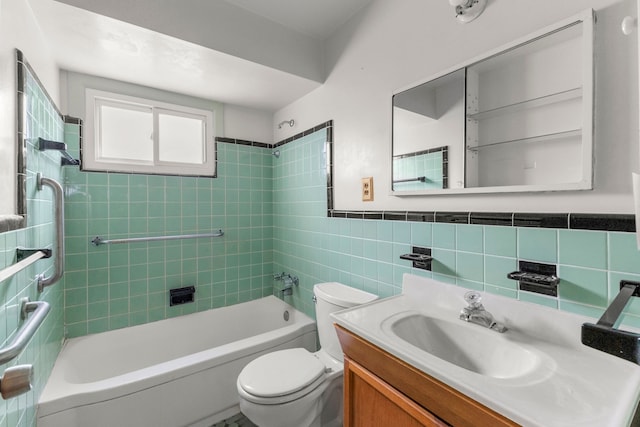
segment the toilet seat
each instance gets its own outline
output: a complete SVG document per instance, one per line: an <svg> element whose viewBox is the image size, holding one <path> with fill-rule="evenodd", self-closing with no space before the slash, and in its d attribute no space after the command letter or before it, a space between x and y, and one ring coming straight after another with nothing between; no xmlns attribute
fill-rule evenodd
<svg viewBox="0 0 640 427"><path fill-rule="evenodd" d="M266 404L281 404L295 400L307 394L313 390L325 380L326 366L317 356L303 348L295 348L272 352L262 356L247 364L240 374L237 381L239 391L246 399L255 403Z"/></svg>

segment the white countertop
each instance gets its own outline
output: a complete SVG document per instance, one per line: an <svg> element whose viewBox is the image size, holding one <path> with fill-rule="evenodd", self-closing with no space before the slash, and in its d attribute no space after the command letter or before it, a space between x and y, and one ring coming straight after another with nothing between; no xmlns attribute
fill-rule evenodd
<svg viewBox="0 0 640 427"><path fill-rule="evenodd" d="M640 366L583 345L580 339L582 322L594 323L598 320L512 299L484 293L482 302L486 310L492 313L497 321L505 324L509 329L503 334L458 319L460 311L466 304L463 296L467 289L407 274L403 283L403 294L338 312L332 315L336 323L437 379L469 396L488 407L525 426L556 427L621 427L630 425L640 394ZM419 313L434 318L457 322L476 331L480 341L485 337L488 343L497 338L487 334L499 334L499 338L535 356L537 362L525 374L501 378L477 373L444 360L408 343L390 332L388 324L401 316L406 315Z"/></svg>

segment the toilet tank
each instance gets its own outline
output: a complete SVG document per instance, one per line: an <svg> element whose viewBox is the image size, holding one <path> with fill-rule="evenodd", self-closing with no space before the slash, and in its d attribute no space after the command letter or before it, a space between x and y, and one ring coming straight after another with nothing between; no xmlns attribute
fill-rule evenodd
<svg viewBox="0 0 640 427"><path fill-rule="evenodd" d="M343 355L341 347L330 316L331 313L375 300L378 298L376 295L335 282L324 283L316 284L313 289L316 303L315 310L316 314L317 326L321 348L332 357L343 362Z"/></svg>

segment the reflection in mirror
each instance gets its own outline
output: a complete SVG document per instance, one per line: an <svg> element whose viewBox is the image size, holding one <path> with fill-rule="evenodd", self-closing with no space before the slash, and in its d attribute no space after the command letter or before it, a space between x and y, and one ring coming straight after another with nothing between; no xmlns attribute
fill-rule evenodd
<svg viewBox="0 0 640 427"><path fill-rule="evenodd" d="M464 129L460 125L464 119L464 98L465 70L462 69L393 96L393 187L395 191L449 189L449 184L462 185L464 174L463 154L464 142Z"/></svg>
<svg viewBox="0 0 640 427"><path fill-rule="evenodd" d="M593 55L593 10L587 11L466 63L439 77L393 95L392 164L393 192L399 195L575 190L592 189Z"/></svg>
<svg viewBox="0 0 640 427"><path fill-rule="evenodd" d="M448 188L448 147L439 147L437 148L424 150L393 156L393 168L394 176L393 180L394 188L408 190L441 189Z"/></svg>

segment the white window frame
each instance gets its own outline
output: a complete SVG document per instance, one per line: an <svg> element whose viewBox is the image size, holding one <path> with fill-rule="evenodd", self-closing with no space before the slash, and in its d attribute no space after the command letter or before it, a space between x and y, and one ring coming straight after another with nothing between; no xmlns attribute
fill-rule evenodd
<svg viewBox="0 0 640 427"><path fill-rule="evenodd" d="M150 174L216 177L216 161L214 129L214 111L201 109L164 102L87 88L86 95L85 137L82 142L81 157L82 170L94 171ZM104 105L115 107L130 107L135 110L149 110L153 116L153 161L146 161L117 158L106 158L101 156L100 139L100 108ZM158 114L165 114L202 120L204 137L203 146L203 164L159 161Z"/></svg>

